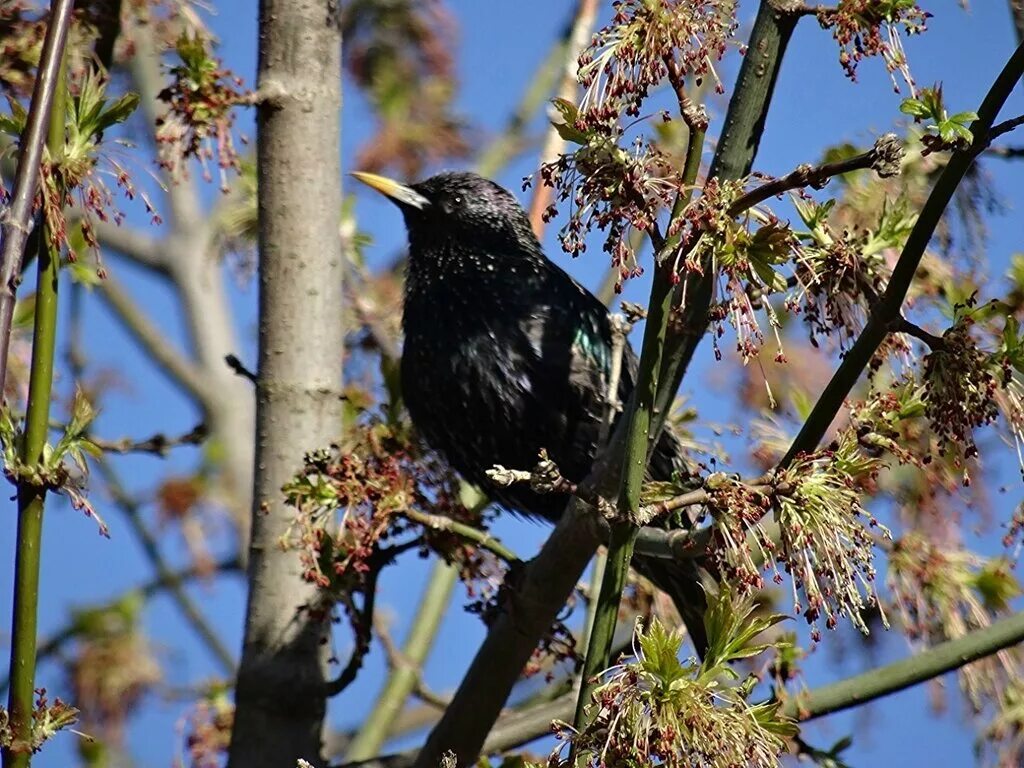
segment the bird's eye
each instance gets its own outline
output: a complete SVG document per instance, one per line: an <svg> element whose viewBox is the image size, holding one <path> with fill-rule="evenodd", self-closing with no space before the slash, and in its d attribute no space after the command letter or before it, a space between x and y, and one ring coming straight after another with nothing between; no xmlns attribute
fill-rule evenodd
<svg viewBox="0 0 1024 768"><path fill-rule="evenodd" d="M461 205L462 201L462 200L461 196L455 196L453 200L454 204L457 205Z"/></svg>

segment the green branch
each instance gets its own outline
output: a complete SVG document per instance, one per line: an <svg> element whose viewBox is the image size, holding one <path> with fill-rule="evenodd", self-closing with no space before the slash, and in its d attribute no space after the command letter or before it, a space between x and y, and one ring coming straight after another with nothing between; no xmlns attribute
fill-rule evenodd
<svg viewBox="0 0 1024 768"><path fill-rule="evenodd" d="M21 482L17 488L18 517L10 665L9 713L13 738L11 746L3 752L4 768L27 768L31 758L33 738L33 721L38 621L39 583L43 515L46 489ZM24 466L35 467L42 463L48 435L56 340L60 254L59 246L51 245L52 232L45 216L37 263L37 283L29 389L21 458ZM51 157L55 157L64 149L67 89L66 58L59 49L56 54L61 58L49 119L48 149Z"/></svg>
<svg viewBox="0 0 1024 768"><path fill-rule="evenodd" d="M636 522L639 516L641 488L653 445L649 439L651 434L660 430L654 409L665 341L668 329L674 291L672 251L678 247L678 237L670 237L659 250L657 271L653 280L636 383L627 415L629 421L623 458L618 503L619 519L612 522L608 553L593 621L589 634L574 722L577 731L585 726L585 709L591 698L601 671L607 668L622 595L639 527ZM705 139L704 126L690 121L690 131L681 193L677 196L671 216L673 222L686 209L698 171Z"/></svg>
<svg viewBox="0 0 1024 768"><path fill-rule="evenodd" d="M790 38L800 17L800 13L790 13L776 0L761 0L759 8L726 115L708 176L726 180L736 180L749 174L761 140L775 85ZM694 354L708 327L707 313L713 293L714 276L708 267L704 275L686 286L687 308L682 322L674 326L666 341L655 411L661 414L668 413Z"/></svg>
<svg viewBox="0 0 1024 768"><path fill-rule="evenodd" d="M990 88L978 112L979 116L970 129L974 139L970 147L953 152L928 198L906 242L883 295L873 309L865 327L833 376L780 464L784 469L801 453L815 449L848 395L898 319L902 305L921 260L940 220L959 185L977 156L987 145L989 132L1000 110L1024 72L1024 44L1020 44Z"/></svg>
<svg viewBox="0 0 1024 768"><path fill-rule="evenodd" d="M793 698L787 702L783 710L786 715L805 721L861 705L936 677L1024 641L1024 611L1003 619L988 627L940 644L906 659L874 669L853 677L812 691L807 695Z"/></svg>

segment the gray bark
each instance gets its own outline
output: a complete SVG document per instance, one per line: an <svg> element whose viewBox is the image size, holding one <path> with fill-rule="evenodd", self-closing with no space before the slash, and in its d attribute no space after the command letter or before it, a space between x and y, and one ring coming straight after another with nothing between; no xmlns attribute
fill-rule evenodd
<svg viewBox="0 0 1024 768"><path fill-rule="evenodd" d="M317 597L315 588L301 580L298 554L281 550L278 543L288 524L289 512L282 504L281 486L300 468L304 451L328 445L339 432L341 420L342 260L338 227L341 207L340 180L341 41L336 18L336 5L328 0L262 0L260 4L258 93L260 97L257 125L259 182L260 307L256 450L248 609L242 658L236 693L236 712L228 768L294 768L298 757L321 766L320 753L329 626L303 609Z"/></svg>

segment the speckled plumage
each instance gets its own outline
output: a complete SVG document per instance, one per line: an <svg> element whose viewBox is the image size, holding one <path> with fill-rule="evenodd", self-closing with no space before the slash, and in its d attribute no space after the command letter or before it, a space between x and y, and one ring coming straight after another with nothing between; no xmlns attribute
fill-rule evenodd
<svg viewBox="0 0 1024 768"><path fill-rule="evenodd" d="M611 363L611 329L606 307L544 255L522 208L506 190L476 175L459 173L439 175L411 187L432 202L425 210L405 209L410 247L403 321L405 336L402 363L402 391L414 424L431 446L442 452L462 475L517 512L556 520L566 505L564 496L534 493L521 483L506 489L494 487L484 472L495 464L522 469L532 468L542 446L568 479L577 482L586 477L595 456ZM677 450L670 434L661 441L653 474L667 479ZM627 350L618 396L625 402L633 386L637 361L632 350Z"/></svg>
<svg viewBox="0 0 1024 768"><path fill-rule="evenodd" d="M496 464L519 469L531 469L543 447L567 478L578 483L588 474L596 453L611 362L612 337L607 307L544 255L521 206L510 193L492 182L470 173L445 173L401 190L414 204L392 197L403 212L410 240L403 316L404 340L401 373L403 395L414 424L431 447L441 452L458 472L508 508L525 515L558 520L568 499L559 494L536 494L523 484L497 488L484 473ZM680 460L677 439L667 431L657 445L649 473L656 479L667 479ZM635 563L665 590L674 593L678 573L670 562ZM634 385L637 363L634 351L626 347L618 395L625 403Z"/></svg>

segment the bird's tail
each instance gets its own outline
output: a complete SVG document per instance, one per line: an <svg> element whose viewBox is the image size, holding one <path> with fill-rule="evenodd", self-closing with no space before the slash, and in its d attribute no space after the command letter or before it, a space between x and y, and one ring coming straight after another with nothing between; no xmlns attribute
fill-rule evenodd
<svg viewBox="0 0 1024 768"><path fill-rule="evenodd" d="M701 568L696 559L667 559L641 555L633 557L632 565L642 575L653 583L656 587L670 596L683 620L698 655L702 658L706 652L708 640L704 622L704 616L707 605L707 596L704 585L709 579L709 574Z"/></svg>

